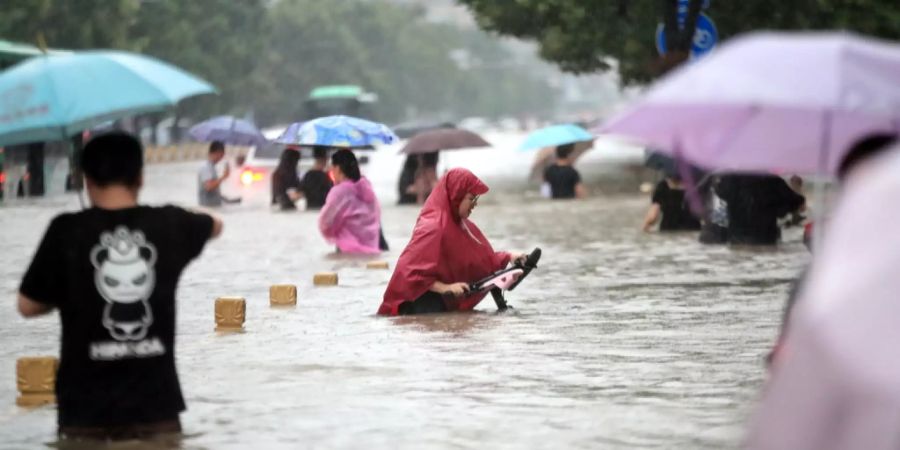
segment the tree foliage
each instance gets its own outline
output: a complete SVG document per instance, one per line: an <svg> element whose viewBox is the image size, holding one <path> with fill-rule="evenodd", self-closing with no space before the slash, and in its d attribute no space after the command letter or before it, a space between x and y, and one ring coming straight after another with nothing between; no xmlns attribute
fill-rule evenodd
<svg viewBox="0 0 900 450"><path fill-rule="evenodd" d="M315 86L330 84L357 84L380 95L377 119L388 121L412 119L423 116L501 115L525 112L540 113L552 108L554 92L544 80L521 67L502 64L510 57L496 39L481 31L425 22L418 10L367 0L5 0L3 13L0 17L0 38L34 43L40 33L50 47L75 49L114 48L140 52L171 62L214 83L221 94L189 100L180 108L182 113L197 118L220 113L242 114L253 111L261 124L296 121L306 95ZM489 64L462 68L451 56L453 50L465 49Z"/></svg>
<svg viewBox="0 0 900 450"><path fill-rule="evenodd" d="M579 73L616 70L626 83L643 83L686 57L693 33L679 32L677 25L677 0L458 0L474 13L480 26L493 32L537 41L543 58L558 64L563 70ZM715 21L721 40L742 32L759 29L800 30L845 29L889 39L900 39L900 3L895 0L764 0L742 1L712 0L706 13ZM666 42L675 42L669 60L658 58L655 43L656 27L662 23L666 24ZM703 4L703 0L691 0L684 30L694 30L693 24Z"/></svg>

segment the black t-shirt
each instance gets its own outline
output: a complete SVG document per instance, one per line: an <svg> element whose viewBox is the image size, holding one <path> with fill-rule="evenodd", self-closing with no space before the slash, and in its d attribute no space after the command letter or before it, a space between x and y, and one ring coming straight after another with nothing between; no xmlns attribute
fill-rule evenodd
<svg viewBox="0 0 900 450"><path fill-rule="evenodd" d="M576 194L575 189L577 184L581 182L580 174L572 166L563 166L555 164L546 169L544 175L544 180L549 183L551 188L552 198L557 199L568 199L575 198Z"/></svg>
<svg viewBox="0 0 900 450"><path fill-rule="evenodd" d="M89 209L84 211L59 215L51 222L20 287L21 293L33 300L59 308L62 325L61 355L56 387L59 425L99 427L127 425L174 419L185 407L175 367L175 296L178 280L185 266L201 252L212 233L213 221L209 215L192 213L174 206L154 207L139 206L120 210Z"/></svg>
<svg viewBox="0 0 900 450"><path fill-rule="evenodd" d="M302 190L301 182L297 176L296 171L291 170L290 173L286 173L275 171L272 177L272 204L278 204L282 210L287 210L296 209L295 202L287 195L287 190L291 188L298 190Z"/></svg>
<svg viewBox="0 0 900 450"><path fill-rule="evenodd" d="M682 189L671 189L664 179L656 187L653 193L651 203L659 204L662 215L659 231L669 231L700 230L700 221L693 216L685 199L685 191Z"/></svg>
<svg viewBox="0 0 900 450"><path fill-rule="evenodd" d="M307 209L320 209L324 206L327 195L333 184L327 173L320 170L312 169L306 172L302 180L300 189L302 190L306 199Z"/></svg>

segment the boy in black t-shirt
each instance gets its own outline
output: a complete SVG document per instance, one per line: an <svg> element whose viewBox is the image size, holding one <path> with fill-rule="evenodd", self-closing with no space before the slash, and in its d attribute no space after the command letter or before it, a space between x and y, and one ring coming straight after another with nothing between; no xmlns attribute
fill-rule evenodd
<svg viewBox="0 0 900 450"><path fill-rule="evenodd" d="M207 240L220 235L222 221L209 215L189 212L175 206L153 207L138 205L137 198L142 182L143 151L139 142L130 135L116 132L96 137L86 145L80 158L92 209L62 214L52 220L19 288L18 309L24 317L33 317L59 308L62 328L61 356L56 388L60 436L99 438L133 438L156 433L180 431L179 413L185 409L175 366L175 294L179 276L187 264L200 254Z"/></svg>
<svg viewBox="0 0 900 450"><path fill-rule="evenodd" d="M328 148L323 146L315 146L313 149L314 165L311 169L307 171L300 183L300 188L306 199L306 206L307 210L319 210L324 206L327 195L333 185L332 181L325 170L327 163L327 152Z"/></svg>
<svg viewBox="0 0 900 450"><path fill-rule="evenodd" d="M556 153L557 161L545 170L544 175L544 181L549 185L552 199L563 199L582 198L586 197L586 190L582 184L580 174L572 166L571 154L574 150L574 144L566 144L556 147Z"/></svg>

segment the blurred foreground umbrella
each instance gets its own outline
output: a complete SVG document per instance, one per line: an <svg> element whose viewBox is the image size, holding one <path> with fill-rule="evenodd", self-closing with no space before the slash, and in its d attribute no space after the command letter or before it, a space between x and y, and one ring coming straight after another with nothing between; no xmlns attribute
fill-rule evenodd
<svg viewBox="0 0 900 450"><path fill-rule="evenodd" d="M475 133L467 130L457 129L436 129L434 130L421 132L410 139L400 152L408 154L421 154L444 150L452 150L457 149L490 147L492 145Z"/></svg>
<svg viewBox="0 0 900 450"><path fill-rule="evenodd" d="M691 162L709 168L747 171L834 174L847 149L866 135L900 130L900 45L842 33L779 33L765 32L734 39L700 61L684 66L656 83L633 109L607 123L595 131L631 136L670 154L682 156Z"/></svg>
<svg viewBox="0 0 900 450"><path fill-rule="evenodd" d="M589 132L580 126L569 124L551 126L539 129L529 134L521 145L519 150L530 150L548 147L555 147L560 145L587 142L592 143L594 138Z"/></svg>
<svg viewBox="0 0 900 450"><path fill-rule="evenodd" d="M897 294L900 282L896 275L900 250L900 233L896 232L900 209L890 206L900 194L900 147L880 157L862 177L852 177L829 224L829 235L818 253L795 306L790 312L784 347L776 357L770 382L764 390L764 397L754 417L745 449L833 450L844 449L895 450L900 442L898 415L900 408L900 353L896 350L900 337L900 302Z"/></svg>
<svg viewBox="0 0 900 450"><path fill-rule="evenodd" d="M370 148L376 144L390 144L398 139L391 129L382 124L358 118L340 115L313 119L300 125L293 134L284 134L275 141L289 145L312 146L324 146L346 148Z"/></svg>
<svg viewBox="0 0 900 450"><path fill-rule="evenodd" d="M42 141L62 140L100 123L139 113L163 110L190 96L215 92L215 88L207 82L164 62L140 55L115 51L90 51L61 55L35 57L0 73L0 146Z"/></svg>
<svg viewBox="0 0 900 450"><path fill-rule="evenodd" d="M189 135L197 141L205 142L220 141L228 144L240 146L263 145L267 143L267 139L254 124L246 120L236 118L232 116L218 116L199 123L190 128Z"/></svg>

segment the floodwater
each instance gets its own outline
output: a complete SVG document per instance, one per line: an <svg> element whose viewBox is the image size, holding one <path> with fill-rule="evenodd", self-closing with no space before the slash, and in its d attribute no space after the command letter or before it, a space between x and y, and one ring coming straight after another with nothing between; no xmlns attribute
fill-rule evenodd
<svg viewBox="0 0 900 450"><path fill-rule="evenodd" d="M177 352L178 369L189 409L181 416L186 433L179 445L185 448L438 448L576 448L736 448L765 375L762 358L773 340L790 283L809 258L795 230L785 233L786 243L777 251L749 251L699 245L695 235L645 235L638 231L648 200L641 194L602 195L583 202L544 201L517 171L528 164L502 166L485 150L473 156L453 155L446 165L469 165L497 189L482 198L472 218L499 249L526 251L540 245L544 255L539 268L507 298L515 311L498 315L489 297L475 313L396 318L374 316L391 271L366 270L364 260L335 257L318 233L314 213L276 213L261 205L247 204L223 210L226 233L186 270L179 288ZM26 410L14 407L16 357L58 354L58 316L27 321L19 317L13 304L19 280L51 216L78 205L71 196L0 208L0 291L5 322L0 329L0 449L55 447L55 409ZM392 205L398 158L376 155L366 170L382 197L384 229L392 250L384 255L392 267L410 234L418 209ZM194 205L196 162L152 166L147 169L144 202ZM214 333L213 301L227 294L247 298L246 332L239 334ZM282 282L299 285L298 307L275 310L268 305L268 286ZM340 287L313 288L314 272L338 271ZM150 448L163 444L130 445L123 448Z"/></svg>

